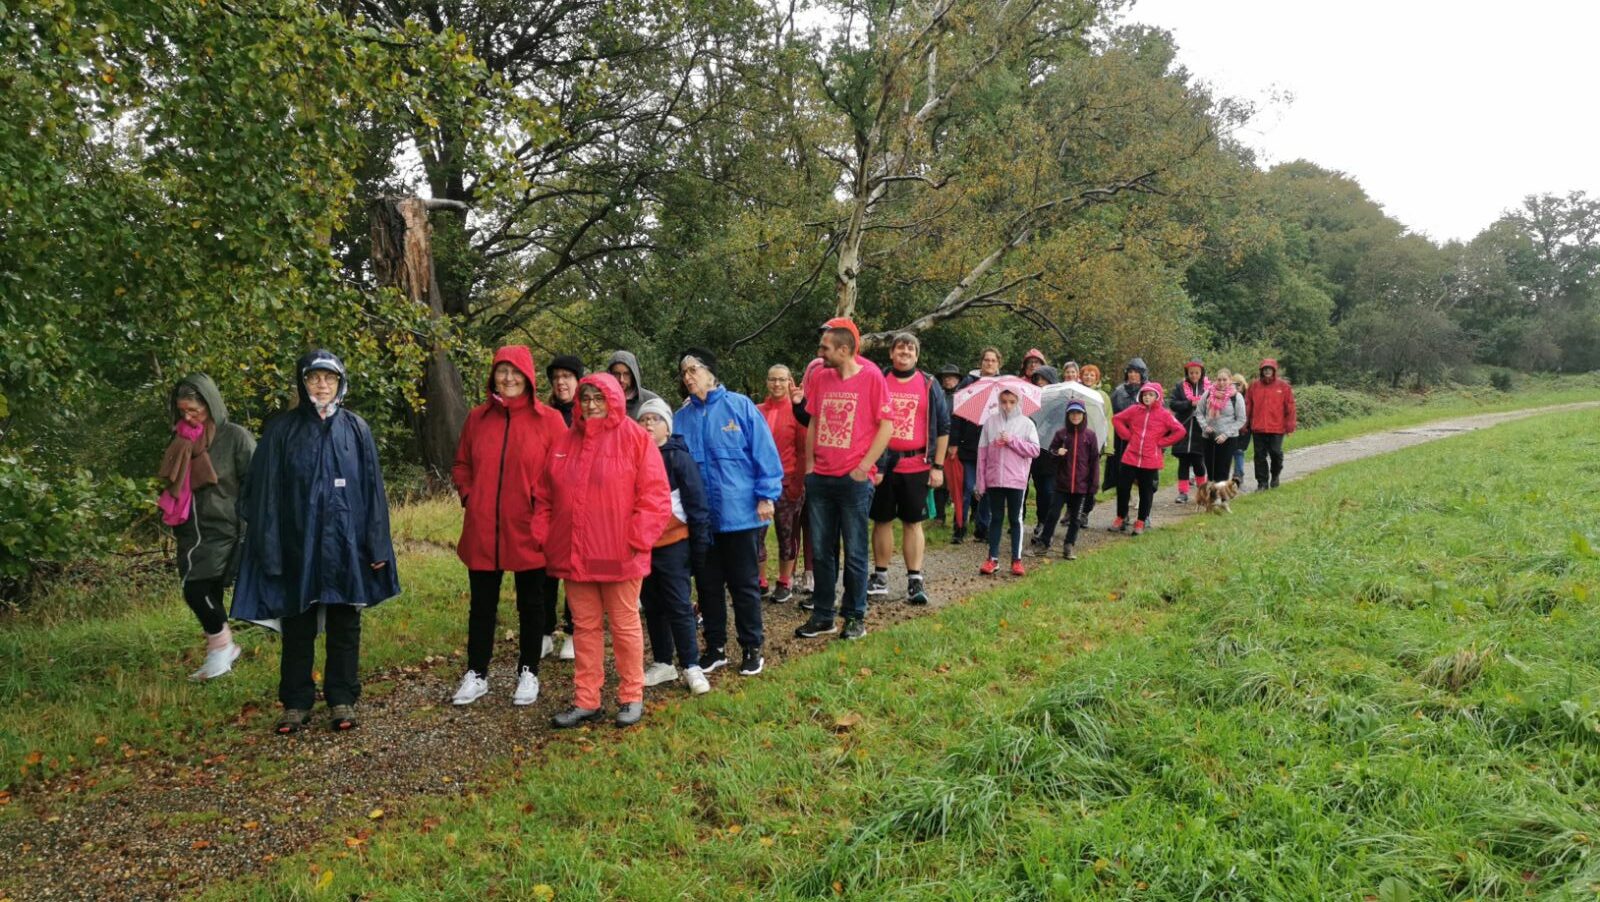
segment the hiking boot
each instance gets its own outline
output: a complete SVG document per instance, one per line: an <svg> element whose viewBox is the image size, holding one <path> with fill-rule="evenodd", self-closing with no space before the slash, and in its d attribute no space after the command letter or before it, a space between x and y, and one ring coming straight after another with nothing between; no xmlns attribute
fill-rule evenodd
<svg viewBox="0 0 1600 902"><path fill-rule="evenodd" d="M1277 489L1280 485L1279 477L1275 474L1271 479L1269 486L1272 489Z"/></svg>
<svg viewBox="0 0 1600 902"><path fill-rule="evenodd" d="M1174 503L1181 504L1185 504L1189 503L1189 496L1187 492L1179 492Z"/></svg>
<svg viewBox="0 0 1600 902"><path fill-rule="evenodd" d="M569 634L566 637L558 656L559 660L569 661L574 660L576 651L574 637Z"/></svg>
<svg viewBox="0 0 1600 902"><path fill-rule="evenodd" d="M552 717L551 722L554 727L561 729L575 728L585 723L597 721L602 717L603 711L599 709L587 709L575 706L570 709Z"/></svg>
<svg viewBox="0 0 1600 902"><path fill-rule="evenodd" d="M791 585L779 583L768 600L772 604L785 604L791 601L794 595L794 591Z"/></svg>
<svg viewBox="0 0 1600 902"><path fill-rule="evenodd" d="M539 680L529 667L521 667L517 687L514 693L512 701L514 706L526 706L534 704L538 699L540 688Z"/></svg>
<svg viewBox="0 0 1600 902"><path fill-rule="evenodd" d="M831 618L824 620L814 616L804 624L796 629L795 634L796 638L814 638L835 633L838 629L836 622Z"/></svg>
<svg viewBox="0 0 1600 902"><path fill-rule="evenodd" d="M994 575L998 569L998 561L994 558L988 558L980 567L980 574L985 576Z"/></svg>
<svg viewBox="0 0 1600 902"><path fill-rule="evenodd" d="M1258 480L1256 484L1256 491L1263 491L1267 490L1268 486L1267 482Z"/></svg>
<svg viewBox="0 0 1600 902"><path fill-rule="evenodd" d="M1142 535L1146 529L1146 522L1141 520L1136 520L1132 530L1132 535L1136 537Z"/></svg>
<svg viewBox="0 0 1600 902"><path fill-rule="evenodd" d="M284 709L275 725L274 730L278 735L288 735L298 732L306 727L310 720L312 715L311 711L303 709Z"/></svg>
<svg viewBox="0 0 1600 902"><path fill-rule="evenodd" d="M1050 550L1050 546L1047 542L1040 540L1035 540L1030 544L1029 553L1035 556L1043 556L1048 554Z"/></svg>
<svg viewBox="0 0 1600 902"><path fill-rule="evenodd" d="M1088 528L1089 524L1089 518L1090 516L1088 512L1084 512L1079 515L1079 525L1080 529Z"/></svg>
<svg viewBox="0 0 1600 902"><path fill-rule="evenodd" d="M1118 516L1108 528L1108 531L1115 532L1125 532L1127 527L1125 518Z"/></svg>
<svg viewBox="0 0 1600 902"><path fill-rule="evenodd" d="M950 544L955 545L962 545L965 541L964 529L957 529L951 534Z"/></svg>
<svg viewBox="0 0 1600 902"><path fill-rule="evenodd" d="M856 640L862 638L866 635L866 630L864 619L858 618L847 618L844 629L841 635L841 640Z"/></svg>
<svg viewBox="0 0 1600 902"><path fill-rule="evenodd" d="M613 722L618 727L629 727L639 723L644 712L644 707L642 701L638 701L621 704Z"/></svg>
<svg viewBox="0 0 1600 902"><path fill-rule="evenodd" d="M470 669L464 676L457 691L452 698L452 704L459 706L470 705L488 692L487 678Z"/></svg>
<svg viewBox="0 0 1600 902"><path fill-rule="evenodd" d="M356 714L356 707L352 704L336 704L329 707L330 721L330 728L336 732L344 732L354 729L359 723Z"/></svg>
<svg viewBox="0 0 1600 902"><path fill-rule="evenodd" d="M230 672L234 663L242 653L242 649L236 644L230 642L226 647L207 653L201 667L189 676L191 681L205 681L219 677Z"/></svg>
<svg viewBox="0 0 1600 902"><path fill-rule="evenodd" d="M643 686L648 687L655 687L678 679L678 671L671 663L653 662L645 669L643 677Z"/></svg>
<svg viewBox="0 0 1600 902"><path fill-rule="evenodd" d="M1064 547L1063 558L1069 561L1076 560L1075 545L1069 544Z"/></svg>
<svg viewBox="0 0 1600 902"><path fill-rule="evenodd" d="M921 606L929 604L929 598L926 592L924 578L920 575L908 577L907 600L909 604Z"/></svg>
<svg viewBox="0 0 1600 902"><path fill-rule="evenodd" d="M886 571L874 571L870 576L867 586L866 593L868 597L883 596L888 596L889 590Z"/></svg>
<svg viewBox="0 0 1600 902"><path fill-rule="evenodd" d="M741 664L738 671L741 676L754 676L760 674L764 667L764 659L760 648L744 650Z"/></svg>
<svg viewBox="0 0 1600 902"><path fill-rule="evenodd" d="M1024 565L1021 559L1015 559L1012 563L1010 572L1014 576L1024 576L1026 572Z"/></svg>
<svg viewBox="0 0 1600 902"><path fill-rule="evenodd" d="M693 695L702 695L708 693L711 689L710 684L701 668L697 666L688 668L683 671L684 681Z"/></svg>
<svg viewBox="0 0 1600 902"><path fill-rule="evenodd" d="M700 656L701 667L705 673L713 672L720 667L725 666L728 662L724 649L708 647L702 649Z"/></svg>

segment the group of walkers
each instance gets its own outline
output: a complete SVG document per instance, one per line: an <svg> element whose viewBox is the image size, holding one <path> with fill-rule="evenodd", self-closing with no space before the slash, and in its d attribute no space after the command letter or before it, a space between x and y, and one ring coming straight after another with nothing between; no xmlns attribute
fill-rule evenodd
<svg viewBox="0 0 1600 902"><path fill-rule="evenodd" d="M1179 502L1210 479L1241 479L1244 445L1254 439L1258 488L1278 485L1284 436L1295 428L1293 394L1269 359L1249 386L1225 371L1213 382L1196 359L1170 402L1136 357L1113 394L1098 391L1099 370L1069 361L1058 371L1030 350L1019 376L1037 386L1082 380L1112 412L1113 441L1097 436L1079 399L1068 404L1064 425L1045 440L1013 390L998 390L992 412L976 418L953 415L958 393L1001 377L1001 352L987 347L972 374L947 364L936 376L919 367L920 343L909 332L892 336L887 368L861 357L859 332L851 320L836 317L820 327L816 353L799 378L783 363L770 367L761 404L723 386L713 352L690 347L674 357L684 402L676 409L645 387L635 355L619 350L594 374L574 355L555 356L543 369L549 393L541 398L533 356L525 346L504 346L493 356L484 399L465 419L451 475L465 513L457 552L468 573L467 669L451 701L466 706L488 695L502 582L511 572L520 630L513 706L538 700L540 661L553 654L574 661L573 704L551 720L559 728L602 720L607 628L618 678L614 723L627 727L643 718L643 688L679 681L695 696L711 690L707 674L729 665L729 606L743 677L764 670L764 605L796 601L811 613L794 634L803 639L865 636L869 598L886 596L898 520L909 604L927 604L924 522L953 513L951 541L988 540L983 574L998 572L1002 529L1009 523L1011 573L1024 574L1022 516L1030 481L1038 497L1035 551L1047 551L1060 524L1068 560L1100 490L1116 489L1118 531L1147 529L1165 448L1180 458ZM343 406L350 380L337 356L317 349L296 362L298 405L268 422L259 443L228 414L215 384L204 374L181 379L170 396L173 437L161 463L163 517L175 532L183 594L205 632L206 655L193 680L221 677L239 656L228 619L261 623L282 633L277 733L294 733L310 723L316 692L313 652L317 634L326 633L323 689L333 730L357 726L361 612L399 594L400 586L376 446L365 420ZM779 566L768 581L767 531L775 532ZM223 609L223 590L236 581L231 613Z"/></svg>

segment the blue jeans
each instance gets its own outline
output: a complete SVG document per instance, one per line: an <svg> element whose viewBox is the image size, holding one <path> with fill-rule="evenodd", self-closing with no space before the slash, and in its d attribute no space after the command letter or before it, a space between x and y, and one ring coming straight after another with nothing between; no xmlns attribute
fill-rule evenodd
<svg viewBox="0 0 1600 902"><path fill-rule="evenodd" d="M963 530L970 524L975 523L978 528L987 529L990 519L987 503L977 503L976 496L978 477L977 465L975 461L961 461L964 480L964 505L965 521L958 527Z"/></svg>
<svg viewBox="0 0 1600 902"><path fill-rule="evenodd" d="M842 535L844 555L844 595L839 604L839 612L847 619L864 619L867 612L867 585L869 566L869 515L873 490L872 482L856 482L848 476L827 476L812 474L806 477L807 502L811 543L815 556L815 586L812 598L814 620L831 622L835 615L835 597L840 565L838 558Z"/></svg>

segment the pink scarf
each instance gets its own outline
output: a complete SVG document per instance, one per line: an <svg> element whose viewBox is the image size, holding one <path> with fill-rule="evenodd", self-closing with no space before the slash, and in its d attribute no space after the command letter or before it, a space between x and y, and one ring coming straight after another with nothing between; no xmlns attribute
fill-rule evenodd
<svg viewBox="0 0 1600 902"><path fill-rule="evenodd" d="M1208 418L1215 418L1221 415L1222 411L1231 401L1236 390L1230 381L1213 387L1207 405Z"/></svg>
<svg viewBox="0 0 1600 902"><path fill-rule="evenodd" d="M175 439L173 445L177 446L180 441L187 445L172 452L169 448L168 460L164 460L162 477L169 479L169 486L162 491L158 499L158 505L163 515L163 522L170 526L180 525L189 519L192 507L194 475L191 458L205 457L205 447L201 445L207 431L204 425L193 424L181 419L174 427ZM206 457L202 479L209 473L209 484L215 483L216 478Z"/></svg>

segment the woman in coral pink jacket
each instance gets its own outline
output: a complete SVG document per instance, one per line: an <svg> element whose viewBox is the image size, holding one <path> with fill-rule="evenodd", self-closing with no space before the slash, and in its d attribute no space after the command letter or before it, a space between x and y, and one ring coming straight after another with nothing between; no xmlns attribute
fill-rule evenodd
<svg viewBox="0 0 1600 902"><path fill-rule="evenodd" d="M602 717L601 689L604 681L604 618L610 621L614 657L619 677L617 725L637 724L643 713L643 642L638 607L642 579L650 572L651 550L672 517L670 489L660 453L648 432L626 417L626 404L619 381L609 374L592 374L581 379L572 428L554 445L544 477L536 484L534 542L545 553L548 575L565 581L575 629L575 707L553 718L556 727L573 727Z"/></svg>
<svg viewBox="0 0 1600 902"><path fill-rule="evenodd" d="M1141 386L1138 393L1138 402L1112 417L1117 437L1127 443L1119 462L1119 479L1117 487L1117 515L1110 529L1117 532L1125 531L1133 484L1139 486L1139 508L1132 532L1135 537L1142 534L1149 516L1164 458L1164 449L1176 444L1188 436L1187 430L1162 403L1163 391L1159 383L1149 382Z"/></svg>
<svg viewBox="0 0 1600 902"><path fill-rule="evenodd" d="M979 439L977 469L977 494L990 509L989 555L979 572L991 576L998 568L998 556L1003 523L1000 518L1003 512L1011 526L1012 574L1021 576L1024 572L1022 561L1022 506L1033 460L1041 451L1036 424L1020 412L1017 395L1009 391L1001 391L997 410L984 422Z"/></svg>

